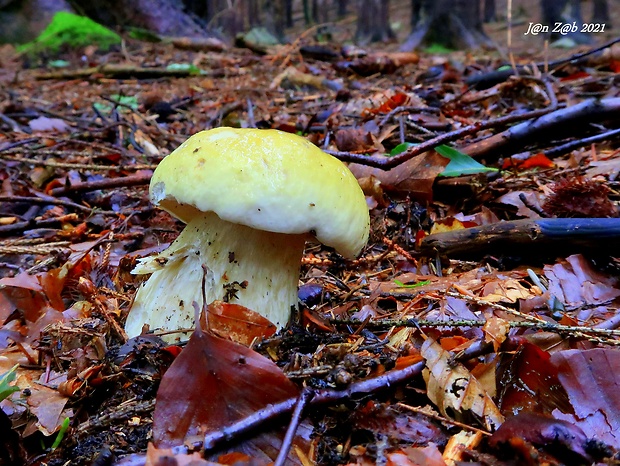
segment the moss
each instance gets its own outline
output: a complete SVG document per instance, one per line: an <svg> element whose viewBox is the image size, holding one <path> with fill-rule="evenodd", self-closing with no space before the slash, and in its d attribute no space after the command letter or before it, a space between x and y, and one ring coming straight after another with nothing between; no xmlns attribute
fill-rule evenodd
<svg viewBox="0 0 620 466"><path fill-rule="evenodd" d="M67 12L58 12L54 16L51 22L41 34L34 41L21 45L17 50L21 53L34 54L44 52L58 52L64 46L79 48L89 45L97 45L100 49L107 50L110 46L121 42L121 36L86 17L80 16Z"/></svg>

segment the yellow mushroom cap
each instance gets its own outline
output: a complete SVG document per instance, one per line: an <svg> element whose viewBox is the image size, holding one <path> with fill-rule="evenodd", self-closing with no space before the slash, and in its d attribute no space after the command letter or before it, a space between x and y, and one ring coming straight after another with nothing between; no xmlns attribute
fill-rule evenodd
<svg viewBox="0 0 620 466"><path fill-rule="evenodd" d="M365 197L355 177L343 163L300 136L276 130L242 129L222 127L194 134L162 161L155 170L150 186L151 201L187 224L198 212L213 212L224 220L261 230L290 234L301 234L312 232L323 244L333 247L344 256L351 258L357 255L367 242L369 231L369 215Z"/></svg>

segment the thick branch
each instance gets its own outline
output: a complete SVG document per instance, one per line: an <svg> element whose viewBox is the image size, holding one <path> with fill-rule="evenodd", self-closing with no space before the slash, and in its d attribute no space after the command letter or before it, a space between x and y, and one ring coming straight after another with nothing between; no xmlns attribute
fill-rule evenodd
<svg viewBox="0 0 620 466"><path fill-rule="evenodd" d="M556 248L603 249L608 253L619 249L616 244L620 245L620 219L616 218L551 218L547 219L509 221L430 235L423 239L419 249L422 254L444 254L454 256L491 253L499 250L507 253L523 255L527 254L532 246L545 246L545 251L549 252Z"/></svg>
<svg viewBox="0 0 620 466"><path fill-rule="evenodd" d="M503 149L512 152L528 144L542 140L548 140L556 136L571 134L587 128L589 124L606 120L612 120L617 121L620 117L620 97L605 99L589 99L567 108L555 111L532 121L525 122L514 126L500 133L480 141L461 148L461 151L475 158L487 156L491 153L496 153Z"/></svg>

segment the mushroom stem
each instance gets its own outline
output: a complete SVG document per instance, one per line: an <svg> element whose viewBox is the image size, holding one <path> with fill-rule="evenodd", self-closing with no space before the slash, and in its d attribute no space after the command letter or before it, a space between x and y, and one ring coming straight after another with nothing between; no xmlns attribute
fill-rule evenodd
<svg viewBox="0 0 620 466"><path fill-rule="evenodd" d="M140 288L137 293L127 319L125 328L130 338L140 334L146 323L150 330L167 331L194 327L195 316L192 301L203 305L201 289L203 276L206 272L205 295L207 303L217 300L224 300L245 306L261 314L280 328L287 324L292 310L297 308L297 289L301 261L306 235L274 233L255 229L223 220L212 212L195 216L169 248L157 255L141 259L132 272L136 274L153 274ZM172 334L166 341L179 340L183 334Z"/></svg>

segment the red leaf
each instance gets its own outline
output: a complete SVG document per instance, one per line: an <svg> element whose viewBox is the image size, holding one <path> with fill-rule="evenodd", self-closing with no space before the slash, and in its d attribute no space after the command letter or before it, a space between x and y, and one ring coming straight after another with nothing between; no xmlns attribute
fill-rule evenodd
<svg viewBox="0 0 620 466"><path fill-rule="evenodd" d="M499 396L499 405L502 413L507 414L525 410L549 414L558 407L562 412L570 409L567 397L558 380L557 371L550 362L550 354L528 342L524 342L519 348L512 358L504 367L504 371L497 386L502 387Z"/></svg>
<svg viewBox="0 0 620 466"><path fill-rule="evenodd" d="M153 425L154 444L159 448L166 448L187 442L202 441L205 433L218 430L239 420L270 404L274 404L298 395L299 390L273 362L244 346L215 336L198 328L192 335L187 345L173 363L163 377L157 396ZM256 438L237 447L254 458L266 461L273 460L278 452L280 441L279 433L273 434L266 432Z"/></svg>
<svg viewBox="0 0 620 466"><path fill-rule="evenodd" d="M537 153L537 154L523 160L514 159L510 158L505 159L502 168L504 169L515 168L520 170L524 170L532 168L552 168L556 165L547 157L542 153Z"/></svg>

